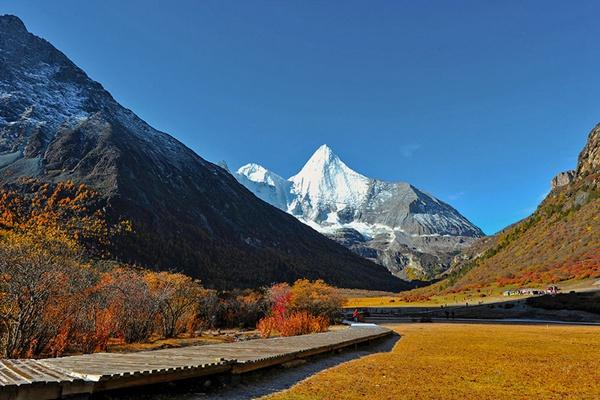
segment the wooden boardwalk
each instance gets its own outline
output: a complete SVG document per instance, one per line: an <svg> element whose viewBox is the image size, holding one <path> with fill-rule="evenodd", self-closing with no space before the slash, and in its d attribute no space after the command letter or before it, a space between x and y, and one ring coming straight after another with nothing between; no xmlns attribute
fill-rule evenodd
<svg viewBox="0 0 600 400"><path fill-rule="evenodd" d="M377 326L350 327L337 331L292 337L263 339L239 342L128 353L101 353L40 360L0 360L0 400L33 399L37 400L58 399L72 395L84 395L102 391L225 373L238 374L284 363L292 360L328 352L386 336L391 334L390 330Z"/></svg>

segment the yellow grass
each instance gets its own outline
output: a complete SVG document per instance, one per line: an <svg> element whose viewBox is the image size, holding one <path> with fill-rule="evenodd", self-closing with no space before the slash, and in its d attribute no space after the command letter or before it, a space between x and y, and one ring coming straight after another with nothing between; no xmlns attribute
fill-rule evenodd
<svg viewBox="0 0 600 400"><path fill-rule="evenodd" d="M394 326L394 330L403 335L392 351L364 357L324 371L294 386L289 390L267 398L272 399L461 399L600 399L600 327L550 326L469 325L463 324L407 324Z"/></svg>
<svg viewBox="0 0 600 400"><path fill-rule="evenodd" d="M433 296L428 300L424 301L410 301L412 302L403 301L400 297L392 296L370 297L362 297L348 298L344 304L344 307L352 308L371 307L433 307L443 305L464 305L467 301L470 305L480 302L486 303L504 301L508 299L500 294L486 294L486 297L481 297L480 293L460 293L447 295Z"/></svg>
<svg viewBox="0 0 600 400"><path fill-rule="evenodd" d="M503 290L518 288L513 285L504 287L492 286L486 288L467 290L457 293L442 295L432 295L429 300L419 301L403 301L401 297L404 294L392 295L379 292L365 293L358 291L344 293L346 298L344 306L350 308L373 307L434 307L442 305L464 305L467 301L469 304L502 302L508 300L514 300L518 298L525 298L530 296L515 296L508 298L502 295ZM598 279L588 279L584 280L574 280L564 281L557 284L561 289L563 293L567 293L572 290L578 291L583 290L596 289L600 288L595 283ZM548 285L533 284L529 286L543 288Z"/></svg>

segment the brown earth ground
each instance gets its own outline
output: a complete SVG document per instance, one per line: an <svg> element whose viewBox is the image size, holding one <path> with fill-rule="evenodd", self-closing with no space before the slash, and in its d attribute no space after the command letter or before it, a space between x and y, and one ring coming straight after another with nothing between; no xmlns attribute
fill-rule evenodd
<svg viewBox="0 0 600 400"><path fill-rule="evenodd" d="M600 393L600 328L580 326L443 324L398 324L390 325L401 337L391 352L375 354L351 361L323 371L295 385L291 389L265 398L270 400L289 399L458 399L599 399Z"/></svg>
<svg viewBox="0 0 600 400"><path fill-rule="evenodd" d="M113 338L109 339L107 347L103 351L111 353L124 353L172 348L178 348L190 346L196 346L212 344L232 342L244 340L250 340L260 338L259 332L255 330L227 329L221 330L213 330L198 332L191 334L182 334L177 337L171 338L152 337L144 342L126 343L121 339ZM68 352L64 356L78 355L82 353Z"/></svg>
<svg viewBox="0 0 600 400"><path fill-rule="evenodd" d="M178 348L190 346L196 346L259 339L260 335L259 331L255 329L224 329L220 330L210 330L199 333L191 334L182 334L174 338L151 337L148 341L128 344L119 339L110 339L107 347L105 351L111 353L124 353L172 348ZM328 330L333 331L343 329L347 329L347 325L331 325ZM79 353L70 353L64 355L75 355ZM275 332L270 337L278 336Z"/></svg>

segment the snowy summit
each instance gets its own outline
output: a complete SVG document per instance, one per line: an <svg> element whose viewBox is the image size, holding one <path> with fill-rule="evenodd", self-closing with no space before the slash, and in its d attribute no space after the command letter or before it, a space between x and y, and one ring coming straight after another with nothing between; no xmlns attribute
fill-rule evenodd
<svg viewBox="0 0 600 400"><path fill-rule="evenodd" d="M352 170L326 145L322 144L303 167L300 172L288 179L293 183L293 190L297 197L297 202L293 204L292 209L305 204L309 206L305 211L307 215L303 215L307 219L318 221L322 219L319 212L335 213L341 211L347 207L358 207L366 198L369 186L370 179Z"/></svg>
<svg viewBox="0 0 600 400"><path fill-rule="evenodd" d="M369 258L376 259L398 275L404 277L406 267L418 270L420 275L429 276L429 268L438 271L447 267L450 261L449 255L484 233L449 205L407 183L401 182L385 182L367 177L353 170L338 157L328 145L324 144L318 148L298 173L286 180L275 173L257 164L248 164L240 168L235 175L239 181L261 199L291 214L320 232L328 235L344 244L363 255L367 246ZM426 266L421 262L425 257L428 261ZM432 254L438 261L431 262Z"/></svg>

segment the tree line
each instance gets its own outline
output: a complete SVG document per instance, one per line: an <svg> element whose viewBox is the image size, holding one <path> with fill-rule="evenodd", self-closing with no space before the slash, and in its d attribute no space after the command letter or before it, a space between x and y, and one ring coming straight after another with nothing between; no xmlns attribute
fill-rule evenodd
<svg viewBox="0 0 600 400"><path fill-rule="evenodd" d="M111 260L107 252L113 239L133 229L127 221L109 221L96 193L84 186L66 182L52 186L32 180L30 190L25 194L7 189L0 191L0 356L11 358L41 357L104 351L112 339L126 343L143 342L153 338L173 338L185 333L192 335L205 330L231 327L252 329L258 324L263 336L299 334L327 329L342 304L335 289L320 281L299 280L294 285L282 284L254 290L215 291L204 288L200 282L180 273L151 271Z"/></svg>

